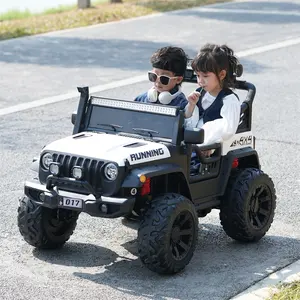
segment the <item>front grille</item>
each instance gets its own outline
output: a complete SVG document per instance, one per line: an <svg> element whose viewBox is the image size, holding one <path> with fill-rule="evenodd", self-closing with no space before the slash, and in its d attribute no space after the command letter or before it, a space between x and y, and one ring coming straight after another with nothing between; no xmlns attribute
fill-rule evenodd
<svg viewBox="0 0 300 300"><path fill-rule="evenodd" d="M83 178L80 180L86 181L96 190L101 189L101 175L100 170L104 162L99 160L81 157L67 155L55 153L53 155L53 161L60 163L61 167L60 172L60 176L72 178L72 169L74 166L78 166L82 167L83 171Z"/></svg>

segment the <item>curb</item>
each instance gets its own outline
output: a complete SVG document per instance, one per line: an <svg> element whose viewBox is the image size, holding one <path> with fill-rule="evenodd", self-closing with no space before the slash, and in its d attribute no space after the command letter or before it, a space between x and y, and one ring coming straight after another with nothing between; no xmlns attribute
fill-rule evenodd
<svg viewBox="0 0 300 300"><path fill-rule="evenodd" d="M236 2L244 2L247 0L226 0L229 2L218 2L210 4L181 9L162 12L157 12L140 16L111 21L107 22L90 25L86 26L82 26L57 30L41 33L30 35L23 36L15 38L11 38L2 40L0 42L6 42L18 39L27 39L36 37L41 37L56 34L64 34L64 33L80 31L92 28L96 28L104 26L108 26L119 23L125 23L141 19L153 18L158 16L162 16L167 14L171 14L188 11L192 10L196 10L200 8L213 8L229 4L229 5Z"/></svg>
<svg viewBox="0 0 300 300"><path fill-rule="evenodd" d="M300 260L297 261L278 271L271 274L267 277L234 297L230 300L261 300L266 299L270 296L272 292L276 292L276 285L283 283L289 283L293 281L300 280Z"/></svg>

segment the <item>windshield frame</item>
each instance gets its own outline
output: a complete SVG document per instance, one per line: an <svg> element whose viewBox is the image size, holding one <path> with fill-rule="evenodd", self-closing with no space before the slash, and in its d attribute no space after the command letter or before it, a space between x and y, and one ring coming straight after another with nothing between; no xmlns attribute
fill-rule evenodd
<svg viewBox="0 0 300 300"><path fill-rule="evenodd" d="M184 112L178 107L157 104L136 102L110 98L91 96L88 102L81 131L105 132L106 133L113 134L126 133L131 135L149 139L150 137L154 141L162 140L163 141L170 140L171 143L175 145L179 145L183 139ZM95 125L97 113L100 112L101 107L109 113L109 117L105 116L110 122L99 121L99 123L106 123L108 126L99 126ZM138 127L156 131L160 129L166 130L170 133L159 135L153 134L153 135L133 130ZM122 126L123 127L116 130L109 124ZM143 115L148 121L142 123L141 119ZM168 126L157 127L157 124L162 124ZM129 101L131 104L127 105Z"/></svg>

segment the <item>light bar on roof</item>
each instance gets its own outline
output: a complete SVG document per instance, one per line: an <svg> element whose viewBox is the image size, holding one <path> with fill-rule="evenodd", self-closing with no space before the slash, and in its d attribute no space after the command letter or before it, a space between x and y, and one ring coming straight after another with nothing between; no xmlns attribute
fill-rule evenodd
<svg viewBox="0 0 300 300"><path fill-rule="evenodd" d="M177 111L176 107L164 106L155 104L151 105L139 102L125 101L121 101L112 99L108 99L92 97L91 103L94 105L106 106L107 107L120 108L132 110L137 111L141 111L166 115L176 116L177 112Z"/></svg>

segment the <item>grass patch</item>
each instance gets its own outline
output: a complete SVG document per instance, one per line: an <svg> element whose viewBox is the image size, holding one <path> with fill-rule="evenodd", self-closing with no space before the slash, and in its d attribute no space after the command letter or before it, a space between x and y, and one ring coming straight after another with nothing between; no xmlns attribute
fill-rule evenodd
<svg viewBox="0 0 300 300"><path fill-rule="evenodd" d="M226 2L228 2L228 0L197 0L162 0L164 1L156 0L142 0L138 1L134 0L124 0L127 2L144 7L148 8L156 12L162 12L176 10L180 9L191 8L197 6L215 3Z"/></svg>
<svg viewBox="0 0 300 300"><path fill-rule="evenodd" d="M61 5L55 8L51 8L46 10L42 13L39 15L50 14L55 14L60 13L77 9L77 6L75 5ZM91 1L93 4L93 6L104 3L108 3L110 1L108 0L100 0L96 1ZM1 21L1 16L0 19Z"/></svg>
<svg viewBox="0 0 300 300"><path fill-rule="evenodd" d="M55 14L64 12L76 9L76 5L61 5L55 8L50 8L46 10L42 13L39 15Z"/></svg>
<svg viewBox="0 0 300 300"><path fill-rule="evenodd" d="M123 0L123 3L112 4L107 0L92 1L93 7L83 10L79 9L75 6L62 6L47 10L40 14L34 14L28 11L18 12L20 11L11 11L4 14L0 15L0 40L7 39L65 29L91 25L146 15L161 12L194 7L207 4L231 1L229 0L142 0Z"/></svg>
<svg viewBox="0 0 300 300"><path fill-rule="evenodd" d="M60 5L57 7L50 8L40 13L33 13L28 10L22 10L24 11L16 10L17 9L10 10L4 13L0 13L0 21L15 20L29 18L35 16L41 16L49 14L55 14L69 11L77 9L77 5L73 4L75 5ZM96 0L98 1L93 1L93 5L95 5L103 3L107 3L110 1L108 0Z"/></svg>
<svg viewBox="0 0 300 300"><path fill-rule="evenodd" d="M288 284L281 285L278 290L278 292L277 292L270 297L269 300L299 300L300 298L300 281L298 281Z"/></svg>
<svg viewBox="0 0 300 300"><path fill-rule="evenodd" d="M31 17L33 14L28 10L21 11L17 10L10 10L5 13L1 13L0 16L0 21L9 20L22 19Z"/></svg>

